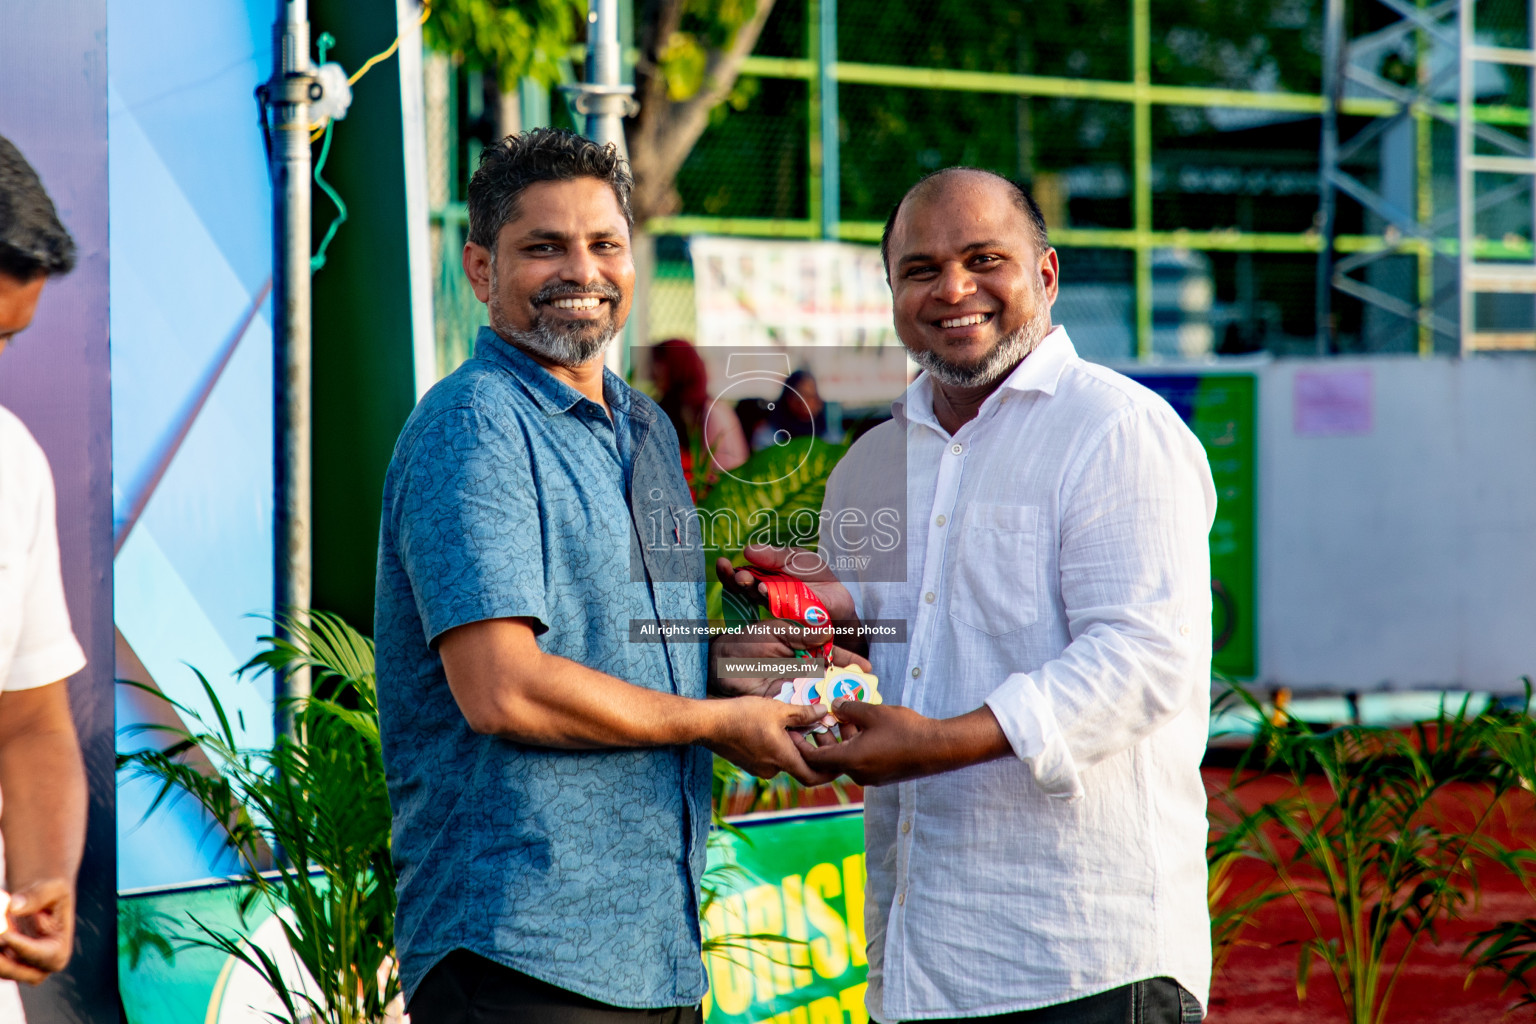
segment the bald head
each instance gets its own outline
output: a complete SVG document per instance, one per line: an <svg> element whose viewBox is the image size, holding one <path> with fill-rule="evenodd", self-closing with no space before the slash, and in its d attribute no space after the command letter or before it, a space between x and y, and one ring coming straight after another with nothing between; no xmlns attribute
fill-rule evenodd
<svg viewBox="0 0 1536 1024"><path fill-rule="evenodd" d="M900 214L910 204L942 201L947 193L956 188L996 189L1003 192L1024 221L1038 253L1044 253L1049 247L1048 231L1042 212L1029 191L1020 183L989 170L963 166L956 166L931 172L912 185L890 212L882 233L881 248L888 279L890 275L890 242Z"/></svg>

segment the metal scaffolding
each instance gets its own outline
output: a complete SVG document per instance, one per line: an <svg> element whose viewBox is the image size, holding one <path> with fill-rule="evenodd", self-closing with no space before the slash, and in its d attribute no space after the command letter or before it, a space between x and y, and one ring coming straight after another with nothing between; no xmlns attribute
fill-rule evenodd
<svg viewBox="0 0 1536 1024"><path fill-rule="evenodd" d="M1494 311L1504 323L1483 327L1478 295L1536 295L1531 196L1536 170L1528 131L1535 57L1531 0L1521 3L1521 26L1500 25L1499 35L1518 35L1519 46L1482 45L1491 33L1475 24L1476 0L1446 0L1414 6L1404 0L1364 0L1395 20L1354 40L1345 36L1345 0L1327 0L1319 226L1322 236L1316 291L1319 355L1335 350L1336 293L1351 295L1372 312L1408 320L1421 355L1447 349L1463 354L1480 349L1536 348L1536 305L1515 316L1511 329L1509 303ZM1366 233L1379 235L1381 243L1344 255L1338 243L1339 201L1358 203L1366 218ZM1455 202L1437 204L1434 141L1437 126L1455 136L1455 175L1442 172L1442 186L1454 182ZM1522 68L1519 103L1503 106L1484 102L1484 92L1511 92L1497 66ZM1392 59L1410 80L1394 81L1383 71ZM1393 261L1414 267L1412 274L1392 273ZM1498 238L1490 238L1489 225L1498 225Z"/></svg>
<svg viewBox="0 0 1536 1024"><path fill-rule="evenodd" d="M1484 45L1486 34L1476 22L1476 0L1462 0L1459 18L1458 162L1460 315L1462 351L1536 348L1536 269L1530 244L1535 237L1533 187L1536 183L1536 154L1529 130L1522 136L1477 120L1478 87L1484 67L1505 78L1500 68L1522 68L1514 77L1524 78L1523 100L1528 111L1536 106L1536 2L1526 0L1523 23L1514 46ZM1494 308L1487 308L1480 296L1508 296ZM1501 235L1502 252L1486 244L1495 231Z"/></svg>

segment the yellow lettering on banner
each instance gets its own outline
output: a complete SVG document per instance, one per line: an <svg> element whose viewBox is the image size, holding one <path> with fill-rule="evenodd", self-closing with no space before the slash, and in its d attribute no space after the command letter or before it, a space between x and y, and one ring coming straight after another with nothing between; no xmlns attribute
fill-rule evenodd
<svg viewBox="0 0 1536 1024"><path fill-rule="evenodd" d="M731 946L707 952L705 958L710 980L710 992L706 999L705 1014L709 1012L708 1000L712 999L722 1013L735 1016L746 1011L752 1000L753 974L751 968L742 960L750 955L747 951ZM743 900L739 895L716 900L705 912L706 931L712 936L721 936L742 930L743 914Z"/></svg>
<svg viewBox="0 0 1536 1024"><path fill-rule="evenodd" d="M757 983L756 1002L768 1003L781 993L791 992L794 987L790 966L786 961L783 943L754 943L753 973ZM746 926L748 934L765 935L784 935L784 916L779 887L765 883L746 892Z"/></svg>
<svg viewBox="0 0 1536 1024"><path fill-rule="evenodd" d="M840 991L838 998L842 1010L847 1011L849 1024L868 1024L869 1020L868 1013L865 1003L867 983L862 983Z"/></svg>
<svg viewBox="0 0 1536 1024"><path fill-rule="evenodd" d="M759 1021L755 1024L809 1024L806 1007L800 1006Z"/></svg>
<svg viewBox="0 0 1536 1024"><path fill-rule="evenodd" d="M865 902L865 859L862 853L847 857L843 861L843 884L847 914L847 922L852 962L857 966L867 965L864 910Z"/></svg>
<svg viewBox="0 0 1536 1024"><path fill-rule="evenodd" d="M838 978L847 971L849 964L848 931L844 920L825 900L842 895L842 881L836 866L830 863L821 863L813 867L805 876L805 910L811 927L821 932L826 937L811 940L809 947L810 961L815 971L820 977L828 979Z"/></svg>
<svg viewBox="0 0 1536 1024"><path fill-rule="evenodd" d="M794 989L804 988L815 980L809 968L809 956L803 879L799 874L784 877L781 882L785 911L785 936L792 941L786 945L787 958L793 967L792 978Z"/></svg>
<svg viewBox="0 0 1536 1024"><path fill-rule="evenodd" d="M807 1007L808 1015L808 1024L843 1024L843 1010L837 998L829 996L812 1001Z"/></svg>

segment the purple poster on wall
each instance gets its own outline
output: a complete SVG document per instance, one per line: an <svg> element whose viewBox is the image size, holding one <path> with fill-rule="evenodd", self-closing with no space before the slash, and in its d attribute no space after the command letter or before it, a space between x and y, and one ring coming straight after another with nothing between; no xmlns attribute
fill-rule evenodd
<svg viewBox="0 0 1536 1024"><path fill-rule="evenodd" d="M63 576L72 622L89 660L88 667L70 680L71 701L86 763L92 801L86 853L79 880L79 915L75 953L67 971L24 994L30 1024L117 1020L113 703L114 653L112 602L110 363L108 345L108 217L106 0L61 0L45 4L6 4L0 40L0 129L34 165L79 249L75 272L46 284L33 325L18 337L0 364L0 403L20 416L43 447L55 477Z"/></svg>
<svg viewBox="0 0 1536 1024"><path fill-rule="evenodd" d="M1373 377L1370 368L1298 372L1294 377L1293 425L1296 436L1309 437L1361 436L1370 434L1373 427Z"/></svg>

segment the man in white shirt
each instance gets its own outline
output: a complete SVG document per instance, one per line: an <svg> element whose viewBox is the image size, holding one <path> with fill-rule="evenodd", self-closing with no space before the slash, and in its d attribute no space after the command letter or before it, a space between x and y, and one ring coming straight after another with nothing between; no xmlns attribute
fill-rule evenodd
<svg viewBox="0 0 1536 1024"><path fill-rule="evenodd" d="M894 405L894 418L859 440L830 477L823 509L820 552L839 572L846 590L825 569L802 572L837 620L905 620L906 642L868 646L885 704L837 703L843 741L804 752L808 765L830 774L847 774L866 788L868 1006L878 1021L963 1019L1082 1024L1199 1021L1209 984L1205 795L1199 771L1208 729L1211 610L1207 537L1216 501L1201 445L1162 398L1123 376L1078 358L1064 330L1050 323L1059 267L1038 208L1022 187L989 172L954 167L918 182L893 212L884 242L897 333L924 372ZM859 530L879 509L905 505L905 546L882 558L877 535ZM783 566L787 553L756 548L747 557L766 565Z"/></svg>
<svg viewBox="0 0 1536 1024"><path fill-rule="evenodd" d="M70 713L65 680L85 666L84 654L71 629L62 587L52 477L44 454L21 421L0 407L0 802L0 888L9 893L9 906L0 919L0 1024L23 1021L16 980L34 984L66 966L73 945L75 881L83 850L87 800L84 770ZM31 322L45 279L72 269L75 248L32 168L9 141L0 136L0 351Z"/></svg>

